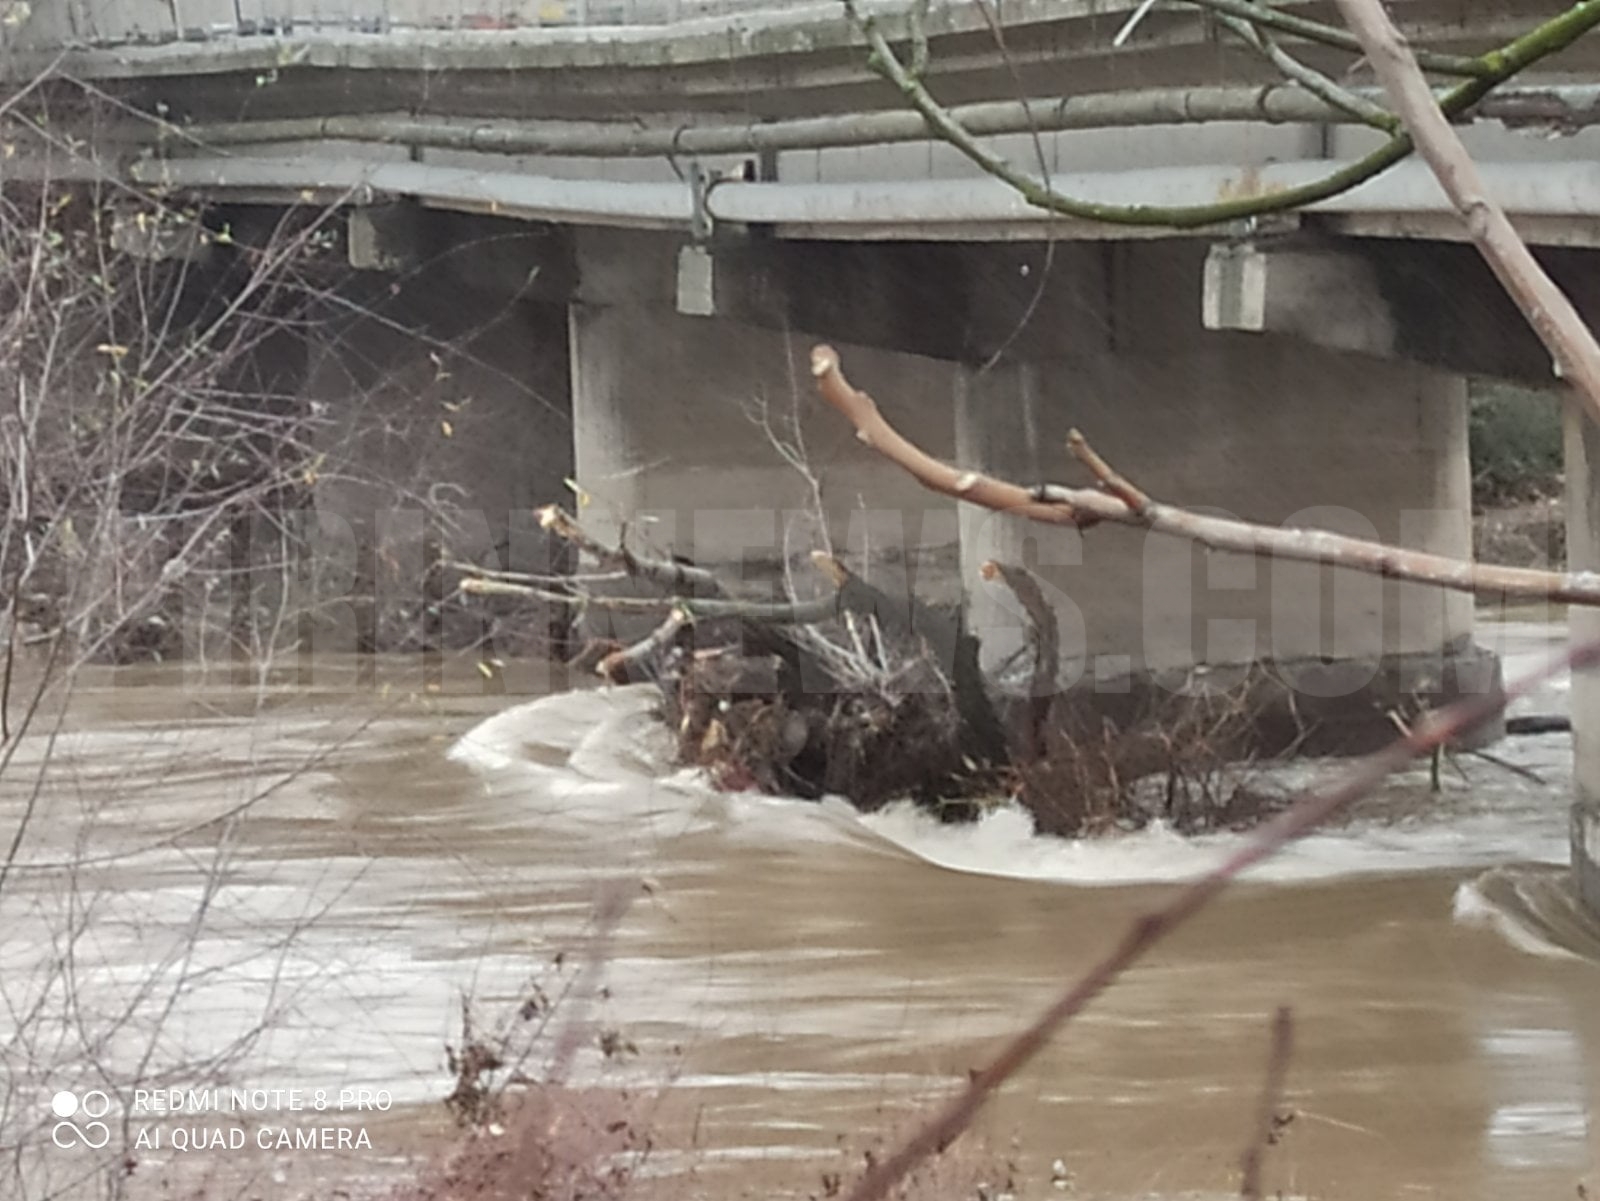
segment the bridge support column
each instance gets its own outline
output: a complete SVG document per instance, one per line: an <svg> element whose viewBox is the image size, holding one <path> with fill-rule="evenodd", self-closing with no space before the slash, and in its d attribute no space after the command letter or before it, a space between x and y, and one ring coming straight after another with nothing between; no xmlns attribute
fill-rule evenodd
<svg viewBox="0 0 1600 1201"><path fill-rule="evenodd" d="M1575 797L1571 818L1571 846L1574 883L1582 901L1593 914L1600 915L1600 670L1575 671L1569 700L1575 741ZM1568 567L1575 571L1600 571L1600 427L1570 403L1565 414ZM1589 642L1600 636L1600 611L1582 606L1569 609L1570 635L1575 642Z"/></svg>
<svg viewBox="0 0 1600 1201"><path fill-rule="evenodd" d="M1268 336L1225 333L1163 341L1155 332L1139 354L1089 345L1069 356L964 373L958 388L957 443L961 462L1022 482L1084 478L1064 448L1068 431L1076 426L1110 462L1158 499L1262 523L1313 526L1463 558L1471 556L1464 381L1413 366L1338 353ZM1081 532L965 509L962 529L963 577L971 588L971 624L992 667L1019 649L1025 628L1007 591L978 581L977 567L988 558L1031 565L1047 587L1062 624L1062 685L1112 694L1241 678L1250 664L1265 664L1297 716L1319 727L1312 744L1332 750L1374 745L1393 736L1390 708L1406 712L1493 684L1498 664L1472 646L1473 598L1336 569L1211 552L1183 540L1108 525Z"/></svg>
<svg viewBox="0 0 1600 1201"><path fill-rule="evenodd" d="M802 587L813 575L805 556L826 538L882 588L914 588L923 599L958 601L956 515L953 503L923 490L857 442L847 424L818 404L807 363L813 339L715 318L678 315L663 308L578 304L569 310L576 479L592 499L583 518L596 535L613 540L626 528L629 545L683 554L730 577L777 583L787 559ZM877 388L891 417L917 432L937 454L952 453L951 365L910 354L850 347L851 374L865 387Z"/></svg>
<svg viewBox="0 0 1600 1201"><path fill-rule="evenodd" d="M312 356L303 398L327 414L320 433L327 466L314 491L321 527L339 555L331 556L327 576L353 600L319 636L319 647L356 650L472 645L491 627L499 631L498 653L526 647L543 654L566 613L497 624L483 603L441 604L440 557L526 571L548 571L563 553L532 520L535 507L559 499L563 480L572 471L563 309L473 292L431 273L391 291L383 278L357 277L365 290L349 296L351 307L370 311L331 328Z"/></svg>

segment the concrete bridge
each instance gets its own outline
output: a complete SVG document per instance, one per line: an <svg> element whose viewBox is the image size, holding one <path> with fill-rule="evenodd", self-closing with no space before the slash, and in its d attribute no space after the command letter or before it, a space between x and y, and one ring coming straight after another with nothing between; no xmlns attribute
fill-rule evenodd
<svg viewBox="0 0 1600 1201"><path fill-rule="evenodd" d="M1062 217L1032 206L941 140L869 66L866 43L838 5L732 0L0 0L0 73L48 113L50 135L25 140L0 161L0 181L51 176L128 182L225 207L240 224L306 202L343 206L351 265L384 281L385 314L292 366L304 394L337 406L383 363L384 404L434 412L441 375L401 326L466 340L473 353L448 386L474 400L448 445L385 446L468 491L490 545L515 544L516 515L555 495L569 473L594 494L593 520L615 527L653 517L653 538L709 564L773 567L815 535L800 516L820 506L833 537L878 572L969 608L993 662L1019 645L1021 621L975 571L989 557L1035 565L1064 620L1063 676L1108 686L1268 660L1313 708L1328 697L1382 725L1388 705L1486 686L1494 666L1473 648L1471 599L1330 569L1256 562L1124 531L1048 531L945 503L904 480L811 403L803 356L817 337L841 344L850 373L928 450L1024 482L1069 475L1061 445L1070 426L1157 495L1262 521L1319 525L1461 557L1470 555L1466 384L1475 375L1557 388L1547 356L1480 263L1424 165L1413 160L1299 210L1178 229ZM1018 0L992 4L866 5L893 45L926 38L928 88L996 153L1069 195L1108 205L1186 206L1267 196L1359 161L1385 136L1296 85L1226 29L1227 1L1157 3L1126 31L1138 0ZM1582 39L1462 115L1490 185L1584 312L1600 315L1600 34ZM1551 14L1531 1L1396 0L1390 9L1436 66L1511 41ZM1600 504L1590 483L1600 432L1572 422L1568 437L1573 566L1600 567ZM1353 56L1288 30L1280 42L1312 66L1345 73ZM1600 798L1600 738L1579 737L1581 788ZM1582 680L1573 700L1585 731L1600 717L1600 685ZM329 489L319 502L370 523L361 497ZM1327 7L1293 4L1271 10L1289 21ZM774 445L805 450L815 481ZM1342 82L1375 98L1359 65ZM1600 872L1583 873L1584 889L1600 905Z"/></svg>

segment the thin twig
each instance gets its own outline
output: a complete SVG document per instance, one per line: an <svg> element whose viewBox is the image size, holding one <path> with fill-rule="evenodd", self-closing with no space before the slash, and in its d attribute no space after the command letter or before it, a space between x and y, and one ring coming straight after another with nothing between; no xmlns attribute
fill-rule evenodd
<svg viewBox="0 0 1600 1201"><path fill-rule="evenodd" d="M540 527L563 539L603 564L621 568L633 576L684 592L717 594L722 591L722 584L712 572L690 564L638 555L625 549L605 545L588 533L577 521L557 505L548 505L536 511Z"/></svg>
<svg viewBox="0 0 1600 1201"><path fill-rule="evenodd" d="M1274 66L1283 75L1329 105L1346 113L1362 123L1392 135L1400 129L1400 119L1371 100L1342 86L1329 77L1297 59L1282 49L1273 37L1248 21L1231 15L1219 14L1218 21Z"/></svg>
<svg viewBox="0 0 1600 1201"><path fill-rule="evenodd" d="M1261 1201L1261 1170L1266 1148L1273 1142L1293 1045L1293 1021L1290 1006L1280 1006L1275 1013L1268 1061L1259 1100L1254 1134L1241 1159L1242 1173L1240 1195L1248 1201Z"/></svg>
<svg viewBox="0 0 1600 1201"><path fill-rule="evenodd" d="M1284 8L1273 7L1253 0L1182 0L1196 7L1245 20L1260 28L1269 28L1297 36L1307 41L1336 48L1360 52L1362 47L1358 39L1347 30L1298 15ZM1427 69L1438 74L1480 78L1487 74L1484 58L1425 51L1418 56Z"/></svg>
<svg viewBox="0 0 1600 1201"><path fill-rule="evenodd" d="M1473 748L1465 752L1475 757L1536 784L1543 785L1546 780L1535 771L1522 765L1513 763L1500 756L1481 749Z"/></svg>

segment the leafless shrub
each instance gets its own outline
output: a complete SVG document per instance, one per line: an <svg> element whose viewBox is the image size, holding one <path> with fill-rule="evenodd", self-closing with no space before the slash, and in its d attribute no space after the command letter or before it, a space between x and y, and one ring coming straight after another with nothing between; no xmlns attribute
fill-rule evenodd
<svg viewBox="0 0 1600 1201"><path fill-rule="evenodd" d="M244 822L254 808L358 732L365 719L329 721L325 750L254 780L138 846L113 838L131 810L183 769L184 747L151 745L114 780L88 779L65 731L83 671L98 662L179 657L245 669L270 704L267 684L282 654L307 646L334 601L349 600L351 572L325 555L325 531L311 505L313 489L331 479L357 480L445 528L460 499L367 471L325 409L306 401L297 368L314 339L341 336L329 311L351 312L351 289L334 209L196 211L170 199L47 180L0 190L0 813L0 918L16 952L0 985L7 1017L0 1024L0 1153L7 1195L24 1198L76 1191L117 1197L142 1167L125 1120L98 1154L49 1159L51 1112L39 1102L57 1088L203 1087L221 1083L307 986L282 974L292 948L337 899L311 898L251 968L260 1008L191 1056L174 1033L193 990L218 977L217 942L238 923L228 895ZM168 869L169 891L191 909L146 913L127 893L129 876L155 860ZM90 953L110 917L150 948L138 974Z"/></svg>
<svg viewBox="0 0 1600 1201"><path fill-rule="evenodd" d="M1016 767L1016 793L1044 832L1079 837L1137 828L1158 820L1185 834L1253 825L1287 803L1262 780L1263 717L1281 692L1257 670L1236 681L1214 686L1202 683L1173 692L1156 686L1125 694L1099 694L1090 690L1070 691L1057 697L1043 731L1042 753Z"/></svg>
<svg viewBox="0 0 1600 1201"><path fill-rule="evenodd" d="M512 1199L620 1198L632 1192L636 1172L654 1148L652 1095L627 1089L576 1085L571 1080L578 1054L586 1047L607 1062L639 1053L624 1034L596 1020L595 1006L608 995L602 982L615 930L642 887L636 880L605 882L598 890L592 927L583 945L558 952L523 985L521 999L505 1008L489 1029L475 1019L473 1003L463 1001L461 1037L445 1051L454 1087L444 1102L461 1133L447 1153L393 1193L393 1201L434 1201L441 1198Z"/></svg>

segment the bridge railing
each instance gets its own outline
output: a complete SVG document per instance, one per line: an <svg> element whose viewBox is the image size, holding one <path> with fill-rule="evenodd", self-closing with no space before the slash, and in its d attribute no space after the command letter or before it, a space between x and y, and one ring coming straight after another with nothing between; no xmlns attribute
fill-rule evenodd
<svg viewBox="0 0 1600 1201"><path fill-rule="evenodd" d="M315 33L386 33L413 30L505 30L548 27L595 26L665 26L699 18L814 6L818 0L0 0L0 44L32 49L202 42L226 38Z"/></svg>

